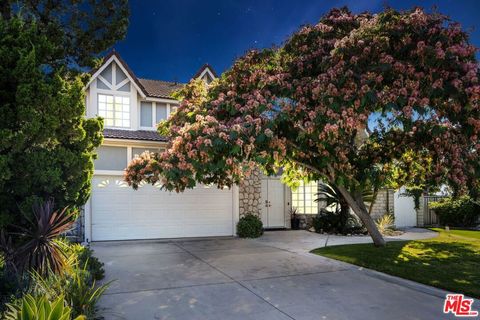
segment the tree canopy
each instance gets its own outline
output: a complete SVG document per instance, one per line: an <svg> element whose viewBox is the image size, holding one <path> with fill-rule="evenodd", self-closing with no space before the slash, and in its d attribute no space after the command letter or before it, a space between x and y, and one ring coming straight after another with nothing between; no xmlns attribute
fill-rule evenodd
<svg viewBox="0 0 480 320"><path fill-rule="evenodd" d="M33 202L54 198L57 206L81 206L89 197L95 149L102 141L102 121L98 119L85 119L85 96L83 91L88 75L82 74L82 70L92 65L101 52L113 44L114 39L121 38L125 34L128 10L123 0L100 3L93 1L87 3L96 6L89 12L87 5L73 0L73 6L68 8L67 1L2 1L0 24L0 229L10 224L24 225L25 213L31 212ZM110 22L119 28L111 34L105 35ZM74 10L77 4L90 13L89 17ZM103 21L109 11L112 15Z"/></svg>
<svg viewBox="0 0 480 320"><path fill-rule="evenodd" d="M304 26L290 37L281 47L250 51L236 61L232 67L208 87L197 81L190 82L181 93L182 103L176 114L159 128L171 138L168 149L160 154L146 154L130 162L125 179L135 188L142 179L152 183L160 181L166 189L181 191L199 183L214 183L221 187L237 184L252 167L259 166L269 175L283 167L283 179L292 186L299 180L322 180L337 186L352 208L364 223L378 246L384 243L365 207L361 194L362 190L394 183L405 184L414 179L438 183L447 182L461 191L476 184L479 172L480 88L478 81L479 70L475 56L476 48L469 43L468 35L455 23L439 13L428 13L418 8L403 12L390 9L378 14L354 14L345 8L331 10L315 25ZM415 169L418 163L425 163L425 170L419 172Z"/></svg>

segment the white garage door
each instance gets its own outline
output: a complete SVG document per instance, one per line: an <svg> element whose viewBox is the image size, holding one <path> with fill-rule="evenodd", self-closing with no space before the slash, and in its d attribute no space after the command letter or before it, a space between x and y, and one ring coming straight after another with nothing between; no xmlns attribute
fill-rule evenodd
<svg viewBox="0 0 480 320"><path fill-rule="evenodd" d="M92 241L111 240L145 239L213 236L224 236L233 234L233 192L227 189L221 190L217 188L200 185L194 189L179 193L163 191L154 186L144 185L135 191L124 182L120 176L97 176L93 178L91 206Z"/></svg>

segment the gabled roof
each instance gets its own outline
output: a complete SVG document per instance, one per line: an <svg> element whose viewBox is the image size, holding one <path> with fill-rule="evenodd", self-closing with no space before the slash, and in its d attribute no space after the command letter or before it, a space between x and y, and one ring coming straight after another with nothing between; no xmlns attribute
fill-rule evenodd
<svg viewBox="0 0 480 320"><path fill-rule="evenodd" d="M113 50L105 56L102 65L95 69L91 71L92 78L87 86L92 82L94 77L98 74L102 72L105 67L112 61L112 58L117 60L118 63L122 65L128 75L142 94L146 97L161 98L174 99L171 97L172 93L182 88L184 84L173 82L137 78L136 76L128 65L115 50Z"/></svg>
<svg viewBox="0 0 480 320"><path fill-rule="evenodd" d="M199 77L203 74L205 70L209 71L213 78L217 78L218 76L216 72L215 71L212 66L207 63L205 63L197 72L192 78L194 79Z"/></svg>
<svg viewBox="0 0 480 320"><path fill-rule="evenodd" d="M94 69L90 72L92 77L87 86L88 87L96 76L102 72L111 61L116 60L126 72L128 76L143 96L147 97L158 98L173 99L172 94L176 91L182 88L185 84L176 82L138 78L117 52L114 49L105 56L102 64L98 68ZM207 63L202 66L192 78L198 78L208 73L212 79L217 77L217 74L213 68Z"/></svg>

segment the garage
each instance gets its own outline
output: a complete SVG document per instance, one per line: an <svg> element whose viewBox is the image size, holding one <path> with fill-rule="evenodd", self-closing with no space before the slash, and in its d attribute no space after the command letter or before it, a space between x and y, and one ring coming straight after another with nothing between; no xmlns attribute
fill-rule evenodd
<svg viewBox="0 0 480 320"><path fill-rule="evenodd" d="M173 238L215 236L230 236L234 233L233 210L233 194L232 190L201 185L181 193L170 192L159 190L159 186L153 186L143 183L136 192L122 180L122 176L97 175L93 177L90 204L91 237L93 241Z"/></svg>

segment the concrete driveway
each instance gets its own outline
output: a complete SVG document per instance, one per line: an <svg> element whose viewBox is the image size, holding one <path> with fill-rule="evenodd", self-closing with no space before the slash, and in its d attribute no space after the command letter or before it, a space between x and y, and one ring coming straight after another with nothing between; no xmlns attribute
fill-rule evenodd
<svg viewBox="0 0 480 320"><path fill-rule="evenodd" d="M311 254L306 251L319 243L325 243L325 236L299 231L267 232L261 239L251 240L231 238L194 240L110 242L92 244L96 254L105 264L107 281L116 279L100 302L106 319L258 319L431 319L449 319L442 314L444 291L374 272Z"/></svg>

